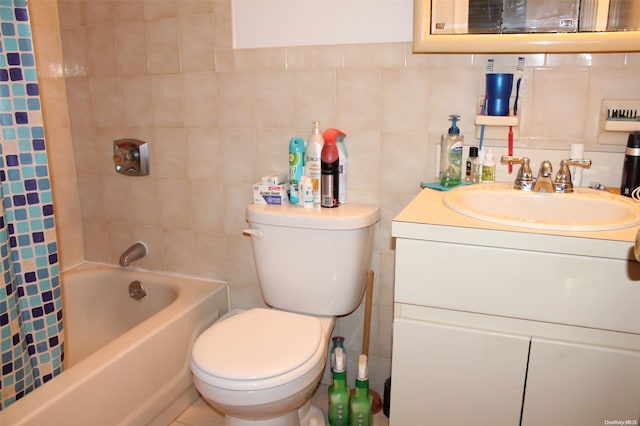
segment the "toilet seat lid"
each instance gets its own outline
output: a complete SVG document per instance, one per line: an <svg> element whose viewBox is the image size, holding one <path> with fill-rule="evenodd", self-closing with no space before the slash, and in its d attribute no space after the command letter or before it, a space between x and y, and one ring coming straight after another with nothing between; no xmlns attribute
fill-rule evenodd
<svg viewBox="0 0 640 426"><path fill-rule="evenodd" d="M197 339L192 352L192 361L202 371L211 376L234 380L259 380L281 375L298 368L316 354L323 342L323 328L318 318L269 309L256 308L233 316L210 327Z"/></svg>

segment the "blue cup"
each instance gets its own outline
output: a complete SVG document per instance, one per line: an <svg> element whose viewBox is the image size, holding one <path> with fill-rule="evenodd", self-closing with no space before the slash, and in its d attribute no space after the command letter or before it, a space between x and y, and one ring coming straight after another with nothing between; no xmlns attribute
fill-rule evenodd
<svg viewBox="0 0 640 426"><path fill-rule="evenodd" d="M513 83L514 74L500 73L488 73L486 76L486 88L487 104L486 113L491 116L509 116L509 106Z"/></svg>

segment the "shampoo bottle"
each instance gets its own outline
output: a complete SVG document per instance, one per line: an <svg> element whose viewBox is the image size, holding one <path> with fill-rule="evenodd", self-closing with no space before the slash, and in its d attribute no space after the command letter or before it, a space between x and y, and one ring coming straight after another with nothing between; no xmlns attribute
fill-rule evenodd
<svg viewBox="0 0 640 426"><path fill-rule="evenodd" d="M304 142L301 138L295 137L290 140L289 149L289 170L290 192L290 202L293 204L299 204L300 199L299 188L299 184L303 175L305 148Z"/></svg>
<svg viewBox="0 0 640 426"><path fill-rule="evenodd" d="M321 154L321 206L328 208L339 207L339 193L341 182L340 183L339 166L340 168L339 151L336 143L337 129L328 129L323 133L324 145Z"/></svg>
<svg viewBox="0 0 640 426"><path fill-rule="evenodd" d="M339 130L335 130L337 131L336 140L336 144L339 150L340 166L339 173L340 177L339 200L339 204L343 204L346 203L347 177L348 155L346 146L344 142L344 139L347 135Z"/></svg>
<svg viewBox="0 0 640 426"><path fill-rule="evenodd" d="M461 182L462 157L463 149L463 138L457 125L459 115L450 115L452 123L447 135L442 135L441 140L440 182L441 186L446 187L458 186Z"/></svg>
<svg viewBox="0 0 640 426"><path fill-rule="evenodd" d="M333 371L333 384L328 388L329 403L328 412L330 426L349 426L349 408L350 392L346 384L345 359L342 348L338 347L335 352L335 365Z"/></svg>
<svg viewBox="0 0 640 426"><path fill-rule="evenodd" d="M355 384L355 391L353 397L350 402L350 426L371 426L372 400L369 394L367 355L361 354L359 358L357 374Z"/></svg>
<svg viewBox="0 0 640 426"><path fill-rule="evenodd" d="M316 206L321 204L321 156L324 140L320 132L318 121L313 121L314 127L311 135L307 143L305 155L305 174L310 177L313 185L313 202Z"/></svg>

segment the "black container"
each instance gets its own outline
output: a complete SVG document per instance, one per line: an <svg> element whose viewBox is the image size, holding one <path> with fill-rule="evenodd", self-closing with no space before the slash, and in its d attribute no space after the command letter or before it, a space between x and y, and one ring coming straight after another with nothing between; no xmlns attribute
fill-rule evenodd
<svg viewBox="0 0 640 426"><path fill-rule="evenodd" d="M387 378L384 385L383 410L384 415L389 419L390 413L391 381L391 377L390 377L388 378Z"/></svg>
<svg viewBox="0 0 640 426"><path fill-rule="evenodd" d="M634 132L629 135L624 158L621 188L621 194L628 197L633 197L633 191L640 186L640 132ZM636 195L634 198L640 197L640 195Z"/></svg>

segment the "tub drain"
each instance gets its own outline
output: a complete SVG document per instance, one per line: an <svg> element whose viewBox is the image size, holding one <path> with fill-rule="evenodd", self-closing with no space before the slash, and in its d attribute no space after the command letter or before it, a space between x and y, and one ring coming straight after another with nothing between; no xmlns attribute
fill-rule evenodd
<svg viewBox="0 0 640 426"><path fill-rule="evenodd" d="M136 300L139 300L145 297L147 293L143 285L140 281L136 280L130 283L128 289L130 297Z"/></svg>

